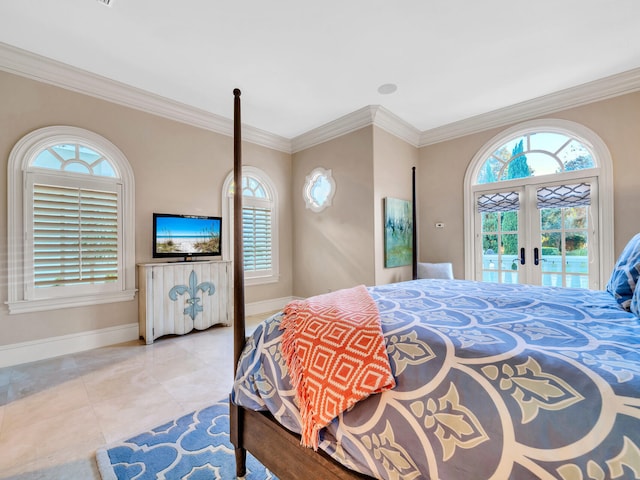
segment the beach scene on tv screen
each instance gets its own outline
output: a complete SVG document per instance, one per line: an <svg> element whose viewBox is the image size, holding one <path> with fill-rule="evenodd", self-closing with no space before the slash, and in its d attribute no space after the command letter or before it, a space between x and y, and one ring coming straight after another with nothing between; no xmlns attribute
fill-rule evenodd
<svg viewBox="0 0 640 480"><path fill-rule="evenodd" d="M213 254L219 253L220 243L220 221L216 219L172 217L156 217L156 250L158 253L175 254L204 254L208 253Z"/></svg>

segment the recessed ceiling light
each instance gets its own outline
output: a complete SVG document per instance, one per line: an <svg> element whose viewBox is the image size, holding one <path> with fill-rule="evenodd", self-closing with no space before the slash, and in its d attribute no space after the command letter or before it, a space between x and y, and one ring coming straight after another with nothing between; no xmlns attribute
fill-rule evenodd
<svg viewBox="0 0 640 480"><path fill-rule="evenodd" d="M98 0L98 2L103 4L107 6L110 6L111 2L111 0Z"/></svg>
<svg viewBox="0 0 640 480"><path fill-rule="evenodd" d="M391 83L387 83L382 85L378 87L378 92L381 94L386 95L394 93L397 89L398 88L396 84Z"/></svg>

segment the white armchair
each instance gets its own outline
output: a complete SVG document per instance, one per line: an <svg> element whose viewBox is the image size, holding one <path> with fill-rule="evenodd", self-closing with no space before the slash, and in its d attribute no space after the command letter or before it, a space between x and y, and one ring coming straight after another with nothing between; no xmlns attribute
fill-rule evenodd
<svg viewBox="0 0 640 480"><path fill-rule="evenodd" d="M444 262L442 263L417 263L417 279L453 279L452 263L448 262Z"/></svg>

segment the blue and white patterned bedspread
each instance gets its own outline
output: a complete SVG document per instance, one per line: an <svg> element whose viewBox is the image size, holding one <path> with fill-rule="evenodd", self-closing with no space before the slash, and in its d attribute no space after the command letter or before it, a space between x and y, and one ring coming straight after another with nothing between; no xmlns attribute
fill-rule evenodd
<svg viewBox="0 0 640 480"><path fill-rule="evenodd" d="M640 478L640 319L621 309L607 292L446 280L420 280L369 288L379 307L388 354L397 383L396 389L366 399L338 418L321 433L321 448L348 467L380 479L556 479L571 480ZM269 410L286 428L300 432L300 420L284 360L280 352L279 314L260 325L246 344L234 387L234 402L256 410Z"/></svg>

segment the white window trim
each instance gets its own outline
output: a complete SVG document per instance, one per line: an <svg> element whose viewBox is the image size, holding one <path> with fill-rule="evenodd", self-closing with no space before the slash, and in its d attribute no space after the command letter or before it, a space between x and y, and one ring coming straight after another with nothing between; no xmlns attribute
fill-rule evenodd
<svg viewBox="0 0 640 480"><path fill-rule="evenodd" d="M11 314L32 312L133 300L135 296L135 197L133 172L124 154L112 143L98 134L81 128L66 126L52 126L36 130L28 134L16 143L9 156L7 184L7 211L8 297L7 305ZM123 281L122 288L117 291L89 294L79 294L75 292L68 297L40 299L26 299L24 283L26 277L24 240L25 236L25 219L27 200L25 196L25 172L36 155L44 149L61 143L77 143L85 145L101 153L110 160L121 185L122 204L122 247Z"/></svg>
<svg viewBox="0 0 640 480"><path fill-rule="evenodd" d="M474 193L478 189L475 181L487 157L507 141L517 136L540 131L564 134L577 138L594 152L596 168L575 171L562 174L544 176L552 183L556 178L563 179L598 176L598 193L600 200L598 204L599 224L598 236L600 240L599 261L600 286L604 289L614 265L614 222L613 171L611 155L606 145L596 133L583 125L563 119L538 119L519 124L502 131L486 143L474 156L467 169L464 180L464 212L465 278L472 279L475 265L475 250ZM508 188L512 183L523 184L527 179L499 182L501 187Z"/></svg>
<svg viewBox="0 0 640 480"><path fill-rule="evenodd" d="M245 271L244 278L244 282L246 286L259 285L279 282L279 245L278 234L279 230L278 225L278 201L277 192L273 183L269 176L259 168L246 165L242 167L242 176L246 175L253 176L260 180L272 201L272 266L271 273L267 275L249 275ZM233 223L234 213L233 196L228 193L234 179L234 173L232 170L227 176L223 184L222 195L222 210L226 213L224 221L225 225L223 229L223 258L228 259L234 258L233 243Z"/></svg>
<svg viewBox="0 0 640 480"><path fill-rule="evenodd" d="M305 183L303 187L303 197L307 208L316 213L320 212L332 205L332 201L335 195L336 188L336 184L333 178L331 169L325 169L321 167L316 167L310 174L306 176ZM315 198L312 197L311 191L319 177L324 177L330 186L330 193L322 204L318 204Z"/></svg>

